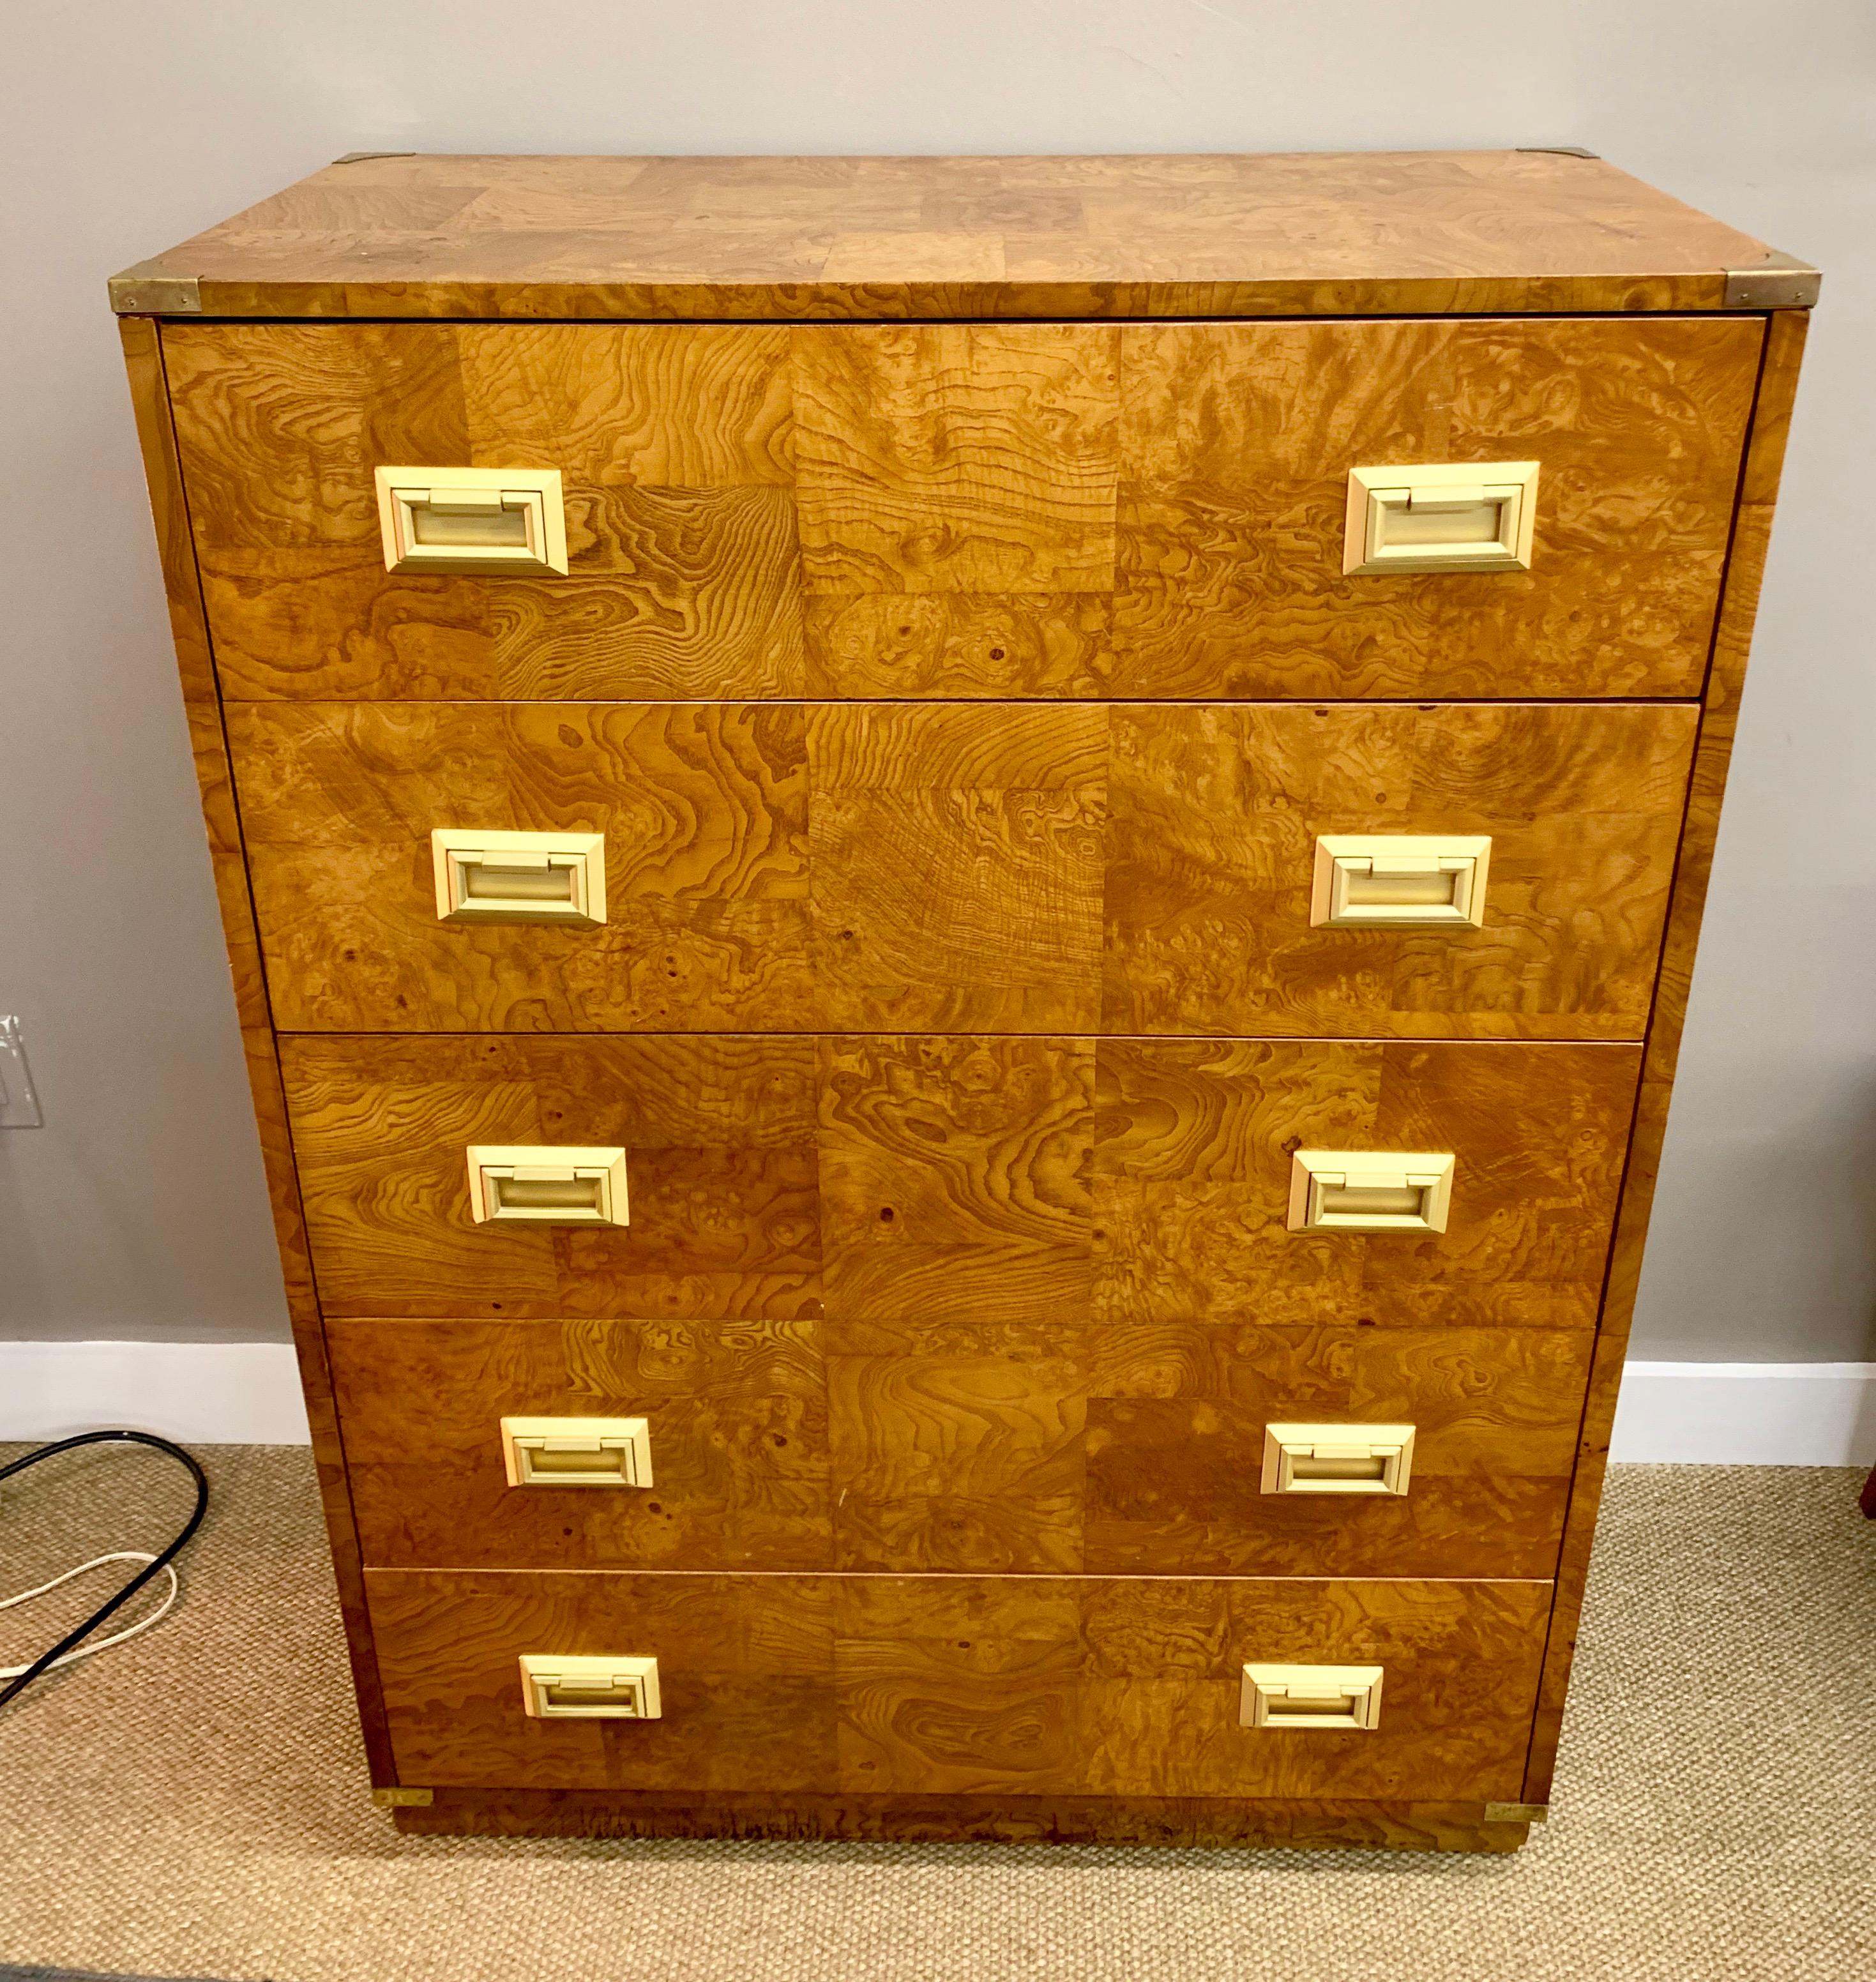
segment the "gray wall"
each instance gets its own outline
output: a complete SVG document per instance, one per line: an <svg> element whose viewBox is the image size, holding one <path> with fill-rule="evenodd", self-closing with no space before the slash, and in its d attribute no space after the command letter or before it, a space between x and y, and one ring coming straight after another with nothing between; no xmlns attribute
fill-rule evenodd
<svg viewBox="0 0 1876 1982"><path fill-rule="evenodd" d="M1876 1210L1876 836L1867 829L1876 671L1862 623L1873 506L1860 479L1876 456L1876 27L1859 0L1594 0L1483 14L1477 0L302 0L295 6L231 8L222 0L108 0L85 8L23 8L8 25L8 105L0 105L8 289L0 406L5 627L0 643L0 1007L25 1016L48 1126L0 1136L0 1331L22 1336L277 1336L285 1326L105 278L351 149L617 152L1251 150L1583 145L1829 271L1796 426L1638 1324L1642 1353L1711 1359L1858 1359L1869 1354Z"/></svg>

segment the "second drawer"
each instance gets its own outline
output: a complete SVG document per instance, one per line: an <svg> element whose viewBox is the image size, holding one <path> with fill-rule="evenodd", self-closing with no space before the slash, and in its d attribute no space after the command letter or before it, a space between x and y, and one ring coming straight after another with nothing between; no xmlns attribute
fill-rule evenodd
<svg viewBox="0 0 1876 1982"><path fill-rule="evenodd" d="M705 1032L913 1029L1637 1039L1645 1029L1698 714L1694 705L1204 706L1201 705L362 706L233 705L229 738L276 1020L284 1031ZM499 865L526 851L564 864L529 875ZM503 900L503 890L559 886L559 899ZM566 892L575 863L590 863L579 904Z"/></svg>
<svg viewBox="0 0 1876 1982"><path fill-rule="evenodd" d="M1584 1330L987 1323L388 1320L329 1323L329 1339L352 1495L367 1563L390 1567L754 1569L1095 1574L1279 1574L1541 1578L1553 1573L1592 1343ZM644 1419L650 1486L509 1484L502 1419ZM1354 1445L1373 1426L1413 1427L1404 1493L1266 1490L1267 1426L1332 1424Z"/></svg>

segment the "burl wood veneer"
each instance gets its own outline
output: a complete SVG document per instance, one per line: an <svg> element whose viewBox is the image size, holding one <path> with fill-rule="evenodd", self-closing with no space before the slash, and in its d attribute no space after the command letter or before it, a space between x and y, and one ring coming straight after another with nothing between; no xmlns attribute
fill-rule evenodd
<svg viewBox="0 0 1876 1982"><path fill-rule="evenodd" d="M367 1577L395 1747L401 1766L440 1786L478 1786L496 1770L504 1787L669 1790L1309 1797L1513 1801L1520 1783L1550 1593L1546 1583L1265 1579L563 1575L382 1570ZM1397 1684L1400 1708L1370 1740L1250 1741L1237 1733L1237 1646L1267 1645L1274 1660L1385 1660ZM545 1722L524 1717L512 1675L517 1654L537 1643L601 1651L632 1630L673 1673L671 1710L657 1722Z"/></svg>
<svg viewBox="0 0 1876 1982"><path fill-rule="evenodd" d="M1541 152L1344 158L346 160L114 282L376 1793L407 1830L1515 1848L1546 1802L1621 1366L1814 273L1589 157ZM566 572L387 569L376 469L558 473ZM1532 554L1516 568L1352 571L1351 471L1445 463L1452 485L1538 464ZM603 923L439 919L429 836L436 829L599 836ZM1490 840L1483 904L1440 923L1327 923L1317 842L1350 834ZM1441 1152L1455 1166L1444 1230L1293 1230L1296 1151ZM476 1220L469 1146L623 1148L630 1216L617 1226ZM510 1484L502 1419L643 1420L654 1478L629 1489ZM1404 1493L1267 1491L1276 1425L1414 1432ZM656 1658L656 1717L541 1719L526 1710L520 1655ZM1382 1669L1373 1727L1247 1725L1241 1678L1251 1663Z"/></svg>
<svg viewBox="0 0 1876 1982"><path fill-rule="evenodd" d="M207 609L229 699L408 700L921 696L1191 697L1697 696L1704 670L1763 334L1760 321L1730 316L1593 320L826 327L196 324L165 333L165 358ZM1544 569L1525 574L1342 577L1342 529L1348 462L1523 458L1541 451L1549 478ZM568 580L499 579L449 588L384 569L371 469L379 462L559 466L567 481Z"/></svg>
<svg viewBox="0 0 1876 1982"><path fill-rule="evenodd" d="M295 1035L282 1040L282 1066L313 1262L328 1314L1150 1320L1212 1319L1349 1324L1593 1325L1642 1052L1637 1046L988 1038L953 1035L756 1037L659 1034L624 1037ZM1285 1229L1293 1146L1432 1149L1454 1152L1468 1215L1440 1239ZM463 1153L471 1144L623 1146L633 1191L629 1226L478 1225L472 1217Z"/></svg>
<svg viewBox="0 0 1876 1982"><path fill-rule="evenodd" d="M860 1029L1636 1039L1644 1032L1662 939L1699 711L1687 704L1211 705L1040 703L406 705L232 704L227 721L277 1022L290 1030L807 1030ZM1457 946L1443 931L1311 929L1311 863L1319 833L1490 833L1493 942ZM611 915L599 930L439 923L427 887L432 825L603 831Z"/></svg>
<svg viewBox="0 0 1876 1982"><path fill-rule="evenodd" d="M1294 1574L1546 1579L1554 1563L1573 1465L1594 1331L1562 1323L1515 1330L1313 1326L1191 1320L1153 1323L853 1320L474 1321L334 1318L328 1330L366 1553L386 1567L728 1569L1041 1574ZM496 1416L649 1415L657 1471L653 1493L542 1495L512 1492L487 1427ZM1258 1491L1264 1423L1283 1416L1417 1424L1412 1491L1351 1510L1334 1497L1265 1497Z"/></svg>

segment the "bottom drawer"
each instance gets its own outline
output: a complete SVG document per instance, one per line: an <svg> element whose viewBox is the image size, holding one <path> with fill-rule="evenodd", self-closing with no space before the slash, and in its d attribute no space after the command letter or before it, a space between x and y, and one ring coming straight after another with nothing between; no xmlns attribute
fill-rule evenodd
<svg viewBox="0 0 1876 1982"><path fill-rule="evenodd" d="M1547 1582L1000 1578L376 1570L366 1577L372 1627L399 1777L406 1785L479 1787L1512 1800L1518 1799L1551 1593ZM1374 1728L1242 1725L1242 1677L1247 1662L1380 1667L1384 1679ZM519 1660L529 1653L656 1659L659 1718L534 1718L525 1711Z"/></svg>

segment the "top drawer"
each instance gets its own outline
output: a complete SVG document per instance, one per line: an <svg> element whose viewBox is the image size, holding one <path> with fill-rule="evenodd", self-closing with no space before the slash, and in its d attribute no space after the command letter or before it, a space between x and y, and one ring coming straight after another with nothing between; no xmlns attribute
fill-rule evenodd
<svg viewBox="0 0 1876 1982"><path fill-rule="evenodd" d="M169 323L162 335L222 690L233 699L519 699L953 696L1337 698L1694 696L1700 692L1764 329L1759 318L1657 317L1182 324L869 326ZM1360 467L1539 463L1530 569L1344 574L1350 472ZM566 574L387 572L373 475L378 466L558 469L564 494Z"/></svg>

